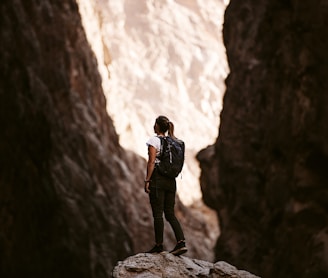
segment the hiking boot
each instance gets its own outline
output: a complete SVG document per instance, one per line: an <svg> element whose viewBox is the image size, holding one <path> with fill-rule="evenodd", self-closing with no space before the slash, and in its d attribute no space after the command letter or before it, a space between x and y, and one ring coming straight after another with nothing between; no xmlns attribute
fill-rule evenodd
<svg viewBox="0 0 328 278"><path fill-rule="evenodd" d="M185 246L185 242L183 241L179 241L181 242L178 242L174 249L171 251L169 252L172 254L176 256L178 256L188 251L187 247Z"/></svg>
<svg viewBox="0 0 328 278"><path fill-rule="evenodd" d="M157 243L152 249L145 253L159 253L163 252L163 245L161 244L158 245Z"/></svg>

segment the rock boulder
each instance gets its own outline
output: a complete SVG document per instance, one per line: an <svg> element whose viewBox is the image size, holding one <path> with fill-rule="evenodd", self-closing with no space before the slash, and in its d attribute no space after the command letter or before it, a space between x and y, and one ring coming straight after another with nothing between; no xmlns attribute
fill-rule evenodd
<svg viewBox="0 0 328 278"><path fill-rule="evenodd" d="M153 254L141 253L130 257L122 261L118 262L113 271L113 278L128 278L130 277L143 278L147 277L152 278L160 277L171 278L188 278L192 277L213 278L254 278L259 277L243 270L239 270L233 266L223 261L212 263L203 260L193 259L183 256L175 256L166 251L160 254Z"/></svg>

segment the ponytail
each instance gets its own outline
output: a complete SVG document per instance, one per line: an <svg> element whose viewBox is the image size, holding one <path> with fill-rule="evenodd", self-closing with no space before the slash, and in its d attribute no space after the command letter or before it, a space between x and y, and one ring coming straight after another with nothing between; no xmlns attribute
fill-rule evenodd
<svg viewBox="0 0 328 278"><path fill-rule="evenodd" d="M174 124L173 123L169 121L168 124L168 135L174 139L176 138L174 135Z"/></svg>

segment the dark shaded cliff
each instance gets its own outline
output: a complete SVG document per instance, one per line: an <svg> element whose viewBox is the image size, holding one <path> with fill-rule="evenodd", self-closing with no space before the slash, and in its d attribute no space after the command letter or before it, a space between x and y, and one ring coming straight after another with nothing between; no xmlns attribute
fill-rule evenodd
<svg viewBox="0 0 328 278"><path fill-rule="evenodd" d="M95 59L87 43L76 4L74 0L36 1L1 1L0 24L1 28L0 37L1 82L0 101L0 188L0 277L107 277L116 261L124 258L131 253L132 244L125 222L124 199L120 197L121 192L117 188L124 186L128 180L139 180L130 169L127 157L119 145L117 136L105 108L105 101ZM139 175L142 182L141 171L136 171ZM137 166L139 160L133 157Z"/></svg>
<svg viewBox="0 0 328 278"><path fill-rule="evenodd" d="M76 2L72 0L37 1L5 0L0 2L0 190L0 277L62 277L109 277L114 265L128 256L151 248L154 240L151 213L148 197L143 190L146 161L134 153L121 148L112 121L108 116L95 56L87 42ZM188 241L189 257L212 259L213 231L218 229L204 217L205 208L188 209L177 199L177 210ZM175 238L171 230L166 226L165 235L165 247L170 250L175 244Z"/></svg>
<svg viewBox="0 0 328 278"><path fill-rule="evenodd" d="M267 0L259 2L249 0L243 1L232 0L225 13L224 36L231 73L226 81L227 87L221 119L220 134L215 145L200 152L198 156L203 171L201 179L205 202L218 211L221 225L221 235L217 242L216 253L217 259L221 259L264 277L328 277L328 265L328 131L326 127L328 120L328 99L327 95L328 83L328 38L327 34L328 8L327 2L306 0L286 1Z"/></svg>

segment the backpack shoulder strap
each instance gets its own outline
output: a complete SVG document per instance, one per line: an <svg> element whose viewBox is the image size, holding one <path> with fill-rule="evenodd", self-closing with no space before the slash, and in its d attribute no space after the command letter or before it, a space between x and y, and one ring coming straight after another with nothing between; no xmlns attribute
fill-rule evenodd
<svg viewBox="0 0 328 278"><path fill-rule="evenodd" d="M157 136L160 140L160 156L159 154L160 159L161 159L163 155L164 141L165 140L163 136Z"/></svg>

